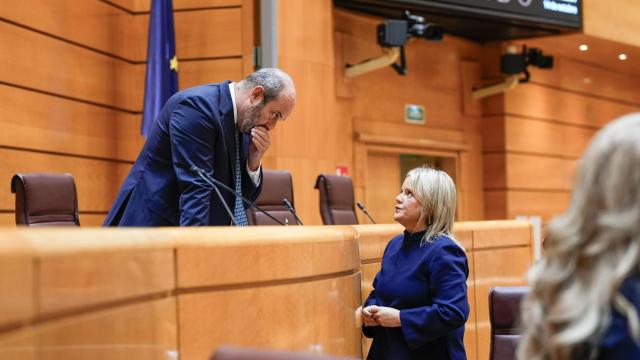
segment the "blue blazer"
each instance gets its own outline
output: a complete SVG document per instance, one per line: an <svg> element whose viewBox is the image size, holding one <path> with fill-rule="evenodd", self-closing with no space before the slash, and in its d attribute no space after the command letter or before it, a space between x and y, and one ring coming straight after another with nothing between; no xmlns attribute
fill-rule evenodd
<svg viewBox="0 0 640 360"><path fill-rule="evenodd" d="M440 236L421 247L419 242L425 232L411 234L406 232L390 240L384 253L380 272L376 276L373 283L374 289L365 302L365 306L376 305L394 308L400 310L401 326L396 328L376 327L363 327L364 336L373 337L373 342L367 358L371 360L466 359L463 341L464 326L469 314L466 280L469 272L465 251L447 236Z"/></svg>
<svg viewBox="0 0 640 360"><path fill-rule="evenodd" d="M191 166L197 166L231 188L235 188L235 125L231 95L228 81L186 89L173 95L166 103L156 119L155 124L133 167L126 178L105 221L105 226L179 226L230 225L230 219L212 187L190 171ZM260 193L261 185L255 187L246 170L248 147L251 140L250 136L240 133L241 150L240 156L243 196L255 200ZM230 192L220 189L229 208L233 211L235 198Z"/></svg>

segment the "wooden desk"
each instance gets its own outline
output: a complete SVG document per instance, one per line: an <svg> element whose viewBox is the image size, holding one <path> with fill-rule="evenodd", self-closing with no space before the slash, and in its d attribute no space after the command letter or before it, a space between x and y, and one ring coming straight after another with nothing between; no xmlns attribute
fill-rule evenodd
<svg viewBox="0 0 640 360"><path fill-rule="evenodd" d="M254 227L244 228L75 229L0 229L0 359L176 359L205 359L221 344L328 353L335 355L362 356L361 336L353 313L368 292L387 241L402 230L398 225L364 225L357 226ZM456 235L468 248L472 275L469 279L470 300L473 310L466 336L469 354L483 354L488 347L488 312L486 295L489 285L522 283L522 272L530 265L531 233L528 223L506 222L457 223Z"/></svg>

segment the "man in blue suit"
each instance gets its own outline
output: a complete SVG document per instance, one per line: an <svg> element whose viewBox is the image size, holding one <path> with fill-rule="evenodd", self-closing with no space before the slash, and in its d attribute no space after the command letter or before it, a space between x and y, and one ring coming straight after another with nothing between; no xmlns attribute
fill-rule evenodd
<svg viewBox="0 0 640 360"><path fill-rule="evenodd" d="M269 131L273 130L278 121L285 120L291 113L295 105L296 93L292 79L279 69L260 69L236 84L228 81L190 88L177 93L169 99L158 116L147 140L133 167L125 180L105 221L105 226L187 226L230 225L231 221L213 187L191 171L192 166L202 169L219 181L233 189L240 190L245 197L255 200L261 191L261 160L270 145ZM235 214L239 224L246 224L245 208L238 197L220 188L225 202Z"/></svg>

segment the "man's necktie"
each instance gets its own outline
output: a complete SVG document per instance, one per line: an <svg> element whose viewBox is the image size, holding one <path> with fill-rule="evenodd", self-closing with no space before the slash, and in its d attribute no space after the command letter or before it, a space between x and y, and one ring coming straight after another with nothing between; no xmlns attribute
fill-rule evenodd
<svg viewBox="0 0 640 360"><path fill-rule="evenodd" d="M241 173L240 150L240 146L238 130L235 129L236 154L235 179L235 189L236 193L241 194L242 192ZM235 201L234 212L234 216L239 227L240 226L248 226L248 221L241 197L236 195Z"/></svg>

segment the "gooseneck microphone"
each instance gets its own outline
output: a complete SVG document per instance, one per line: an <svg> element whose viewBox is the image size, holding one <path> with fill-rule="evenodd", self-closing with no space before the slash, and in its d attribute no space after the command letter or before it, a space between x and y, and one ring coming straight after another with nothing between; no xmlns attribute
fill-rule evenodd
<svg viewBox="0 0 640 360"><path fill-rule="evenodd" d="M377 224L377 223L372 217L364 206L361 202L357 202L357 205L360 210L368 217L373 224Z"/></svg>
<svg viewBox="0 0 640 360"><path fill-rule="evenodd" d="M223 205L234 226L238 226L237 222L232 212L224 200L224 199L218 188L215 183L211 181L216 179L210 179L204 171L204 170L200 169L193 165L190 170L193 173L200 177L206 182L213 187L219 199Z"/></svg>
<svg viewBox="0 0 640 360"><path fill-rule="evenodd" d="M288 200L289 199L284 198L283 201L283 203L287 209L291 212L299 225L303 225L303 224L297 215L297 214L292 205Z"/></svg>
<svg viewBox="0 0 640 360"><path fill-rule="evenodd" d="M247 204L251 207L256 209L277 223L281 225L286 225L277 219L261 208L253 202L247 199L241 194L230 188L223 183L219 181L212 177L203 170L194 165L190 169L191 172L199 176L211 185L213 186L217 193L227 212L231 218L233 223L237 226L237 223L234 218L231 211L217 188L216 185L242 199L243 202Z"/></svg>

